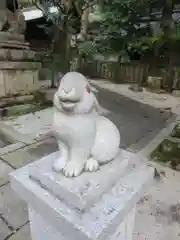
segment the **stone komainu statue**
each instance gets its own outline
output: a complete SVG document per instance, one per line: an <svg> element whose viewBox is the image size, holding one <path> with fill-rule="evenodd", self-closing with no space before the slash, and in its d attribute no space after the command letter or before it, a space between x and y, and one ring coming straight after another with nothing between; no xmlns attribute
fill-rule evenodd
<svg viewBox="0 0 180 240"><path fill-rule="evenodd" d="M26 28L26 24L25 19L21 11L19 10L18 9L18 5L17 0L6 0L6 9L1 9L0 12L0 31L3 31L18 34L23 34Z"/></svg>

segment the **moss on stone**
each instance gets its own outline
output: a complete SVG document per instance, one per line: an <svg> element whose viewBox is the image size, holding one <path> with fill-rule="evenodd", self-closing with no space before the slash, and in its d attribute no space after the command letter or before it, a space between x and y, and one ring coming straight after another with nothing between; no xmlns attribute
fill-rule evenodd
<svg viewBox="0 0 180 240"><path fill-rule="evenodd" d="M0 111L0 117L4 118L12 116L16 116L23 115L29 113L34 113L34 112L42 110L48 107L52 107L53 104L52 101L46 99L46 97L45 93L40 91L33 92L31 96L33 96L30 101L19 104L16 103L18 102L12 102L9 105L2 108L0 109L4 111ZM5 113L3 114L1 114L1 113Z"/></svg>
<svg viewBox="0 0 180 240"><path fill-rule="evenodd" d="M178 123L174 128L172 132L171 136L176 138L180 138L180 123Z"/></svg>
<svg viewBox="0 0 180 240"><path fill-rule="evenodd" d="M33 93L34 99L34 104L35 104L40 107L49 107L53 105L52 101L48 100L47 101L46 95L45 93L40 91L37 91Z"/></svg>
<svg viewBox="0 0 180 240"><path fill-rule="evenodd" d="M168 139L165 139L151 154L150 156L152 160L168 164L169 163L172 168L176 169L179 167L180 163L180 143L174 142Z"/></svg>

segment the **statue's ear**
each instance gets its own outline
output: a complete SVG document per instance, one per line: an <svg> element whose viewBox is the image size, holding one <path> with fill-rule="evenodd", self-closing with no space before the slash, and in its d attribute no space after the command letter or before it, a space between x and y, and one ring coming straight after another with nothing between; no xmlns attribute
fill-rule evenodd
<svg viewBox="0 0 180 240"><path fill-rule="evenodd" d="M94 93L98 93L98 90L94 87L90 86L92 87L90 87L92 92Z"/></svg>
<svg viewBox="0 0 180 240"><path fill-rule="evenodd" d="M86 89L88 93L92 92L93 93L97 93L98 91L96 88L88 85L87 84Z"/></svg>
<svg viewBox="0 0 180 240"><path fill-rule="evenodd" d="M91 88L87 85L86 87L86 91L90 94L91 92Z"/></svg>

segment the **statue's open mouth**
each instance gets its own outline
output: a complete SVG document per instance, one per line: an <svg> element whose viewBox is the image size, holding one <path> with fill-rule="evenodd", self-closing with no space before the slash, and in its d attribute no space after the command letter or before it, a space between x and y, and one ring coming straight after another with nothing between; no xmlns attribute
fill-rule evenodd
<svg viewBox="0 0 180 240"><path fill-rule="evenodd" d="M75 107L75 105L79 102L76 100L67 100L63 99L62 101L62 98L60 102L61 104L64 109L71 109Z"/></svg>

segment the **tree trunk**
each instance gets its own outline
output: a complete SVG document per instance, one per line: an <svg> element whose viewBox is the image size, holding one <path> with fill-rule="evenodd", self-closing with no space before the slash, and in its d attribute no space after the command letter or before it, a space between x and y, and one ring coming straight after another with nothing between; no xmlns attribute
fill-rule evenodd
<svg viewBox="0 0 180 240"><path fill-rule="evenodd" d="M162 11L161 26L163 30L164 35L165 37L169 37L171 33L172 29L173 19L172 20L173 6L173 1L171 0L165 0L164 6Z"/></svg>
<svg viewBox="0 0 180 240"><path fill-rule="evenodd" d="M49 87L54 88L56 88L55 79L55 75L54 71L51 71L51 86Z"/></svg>
<svg viewBox="0 0 180 240"><path fill-rule="evenodd" d="M83 41L87 39L88 28L89 22L90 7L87 7L83 12L81 18L81 31L78 38Z"/></svg>
<svg viewBox="0 0 180 240"><path fill-rule="evenodd" d="M70 61L70 38L69 34L65 31L60 31L58 28L57 31L57 36L55 42L54 52L58 53L59 54L61 59L62 59L62 71L64 72L69 71Z"/></svg>
<svg viewBox="0 0 180 240"><path fill-rule="evenodd" d="M173 1L171 0L165 0L164 6L162 12L161 25L163 32L164 36L164 40L165 46L167 46L165 51L167 51L166 57L167 55L168 69L167 79L168 91L171 92L172 92L172 88L174 75L173 64L172 60L171 47L170 48L171 44L170 43L171 39L173 23L172 15L173 11Z"/></svg>

